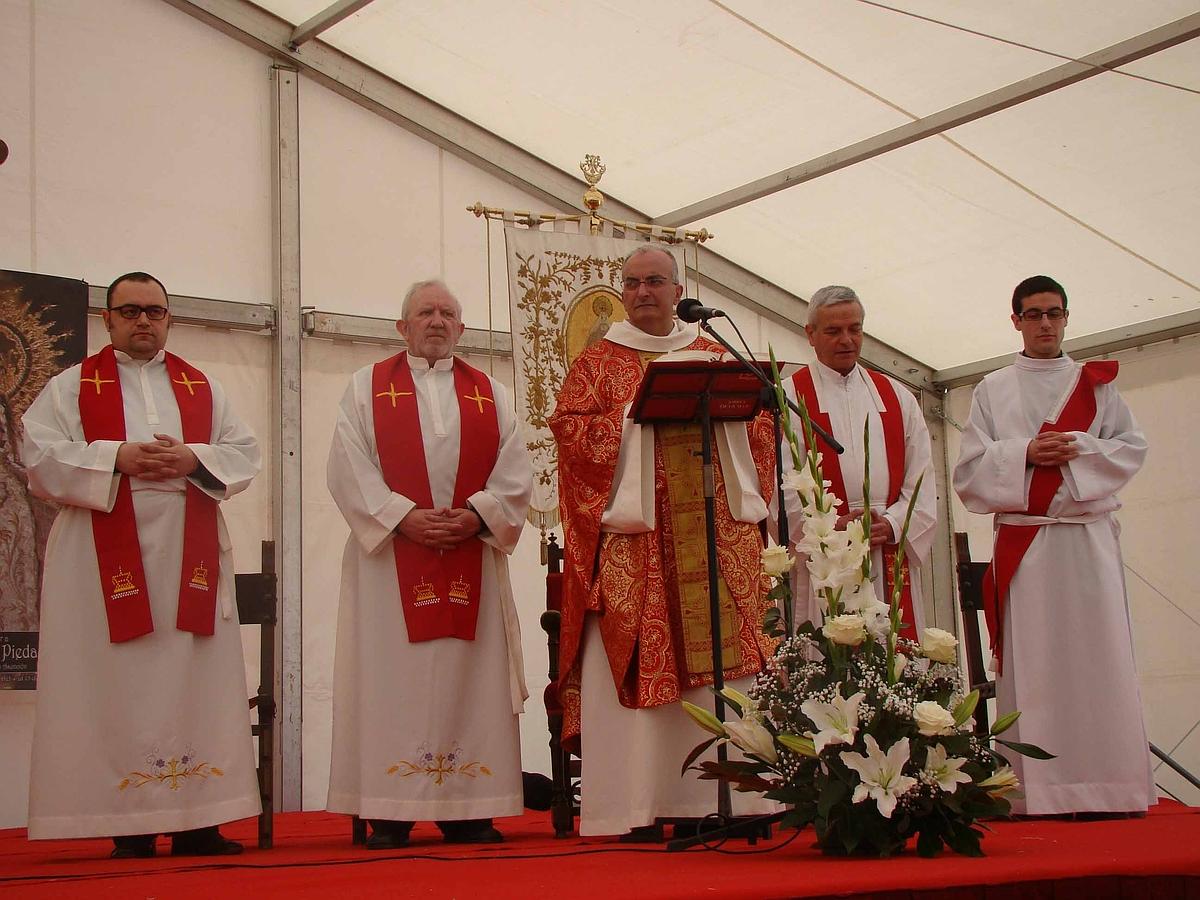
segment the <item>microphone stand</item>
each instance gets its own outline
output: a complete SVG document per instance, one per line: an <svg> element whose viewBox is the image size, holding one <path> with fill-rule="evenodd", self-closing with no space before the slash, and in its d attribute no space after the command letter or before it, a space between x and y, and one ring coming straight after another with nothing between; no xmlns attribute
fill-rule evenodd
<svg viewBox="0 0 1200 900"><path fill-rule="evenodd" d="M784 819L785 811L756 817L736 819L732 817L727 783L720 781L718 793L718 812L712 817L724 824L712 830L703 830L698 826L696 835L672 840L666 845L667 852L677 852L698 844L735 837L745 837L752 846L759 837L770 837L770 825ZM763 383L768 407L773 418L774 433L777 449L781 441L781 414L773 382L709 325L707 318L700 318L699 326ZM786 506L783 497L783 457L776 452L776 490L778 514L778 534L781 546L786 546L789 541ZM714 682L717 716L723 721L723 698L719 692L723 683L720 659L719 619L714 608L712 612L714 632ZM715 570L716 548L712 519L708 516L708 535L710 570L710 604L715 607L717 591ZM704 398L702 420L705 472L708 485L708 468L711 464L709 453L709 424L707 398ZM836 454L844 453L844 447L816 423L811 423L813 429ZM784 610L785 634L793 635L794 613L789 602ZM717 747L718 761L725 761L725 744ZM788 405L798 416L802 413L797 405L788 400ZM712 504L712 498L706 489L706 504Z"/></svg>
<svg viewBox="0 0 1200 900"><path fill-rule="evenodd" d="M725 348L745 369L753 374L768 388L774 392L774 384L760 369L749 361L716 331L712 327L707 319L698 320L699 327ZM844 448L838 441L815 422L811 422L812 429L832 451L839 455L844 452ZM788 407L800 417L802 411L793 401L787 400Z"/></svg>

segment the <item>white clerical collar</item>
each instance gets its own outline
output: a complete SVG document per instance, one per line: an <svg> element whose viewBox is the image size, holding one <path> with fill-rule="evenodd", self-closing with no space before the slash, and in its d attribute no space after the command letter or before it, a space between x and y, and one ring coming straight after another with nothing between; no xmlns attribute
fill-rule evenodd
<svg viewBox="0 0 1200 900"><path fill-rule="evenodd" d="M626 319L613 324L605 335L605 340L639 351L663 353L684 348L695 340L696 335L684 327L683 323L676 319L673 323L673 330L666 335L660 336L650 334L638 328Z"/></svg>
<svg viewBox="0 0 1200 900"><path fill-rule="evenodd" d="M845 376L816 359L813 364L814 369L819 373L823 380L830 381L844 385L849 383L852 379L862 377L860 367L856 364Z"/></svg>
<svg viewBox="0 0 1200 900"><path fill-rule="evenodd" d="M142 359L133 357L125 352L114 347L114 357L118 363L132 363L141 366L151 363L162 363L165 359L165 350L161 349L150 359Z"/></svg>
<svg viewBox="0 0 1200 900"><path fill-rule="evenodd" d="M426 358L417 356L411 353L406 353L406 357L410 368L416 373L425 374L431 370L438 371L447 371L452 369L453 365L453 356L438 359L431 366Z"/></svg>
<svg viewBox="0 0 1200 900"><path fill-rule="evenodd" d="M1027 356L1023 353L1018 353L1014 365L1019 369L1032 372L1050 372L1059 371L1070 368L1076 364L1065 352L1052 359L1040 359Z"/></svg>

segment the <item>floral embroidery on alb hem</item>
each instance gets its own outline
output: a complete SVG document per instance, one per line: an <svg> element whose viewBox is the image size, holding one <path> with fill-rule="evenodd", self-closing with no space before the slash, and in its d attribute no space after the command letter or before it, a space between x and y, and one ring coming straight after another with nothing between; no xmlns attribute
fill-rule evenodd
<svg viewBox="0 0 1200 900"><path fill-rule="evenodd" d="M473 778L492 775L492 771L478 760L466 761L461 747L456 745L448 752L430 750L427 745L418 748L416 761L404 759L386 769L386 774L407 777L414 775L426 775L434 780L435 785L442 785L449 777L462 776Z"/></svg>
<svg viewBox="0 0 1200 900"><path fill-rule="evenodd" d="M118 785L119 792L129 788L140 788L149 784L164 786L173 791L179 791L187 781L205 780L211 776L222 777L225 772L209 763L197 760L195 750L190 747L180 756L167 756L158 752L157 747L146 755L146 770L137 770L129 772Z"/></svg>

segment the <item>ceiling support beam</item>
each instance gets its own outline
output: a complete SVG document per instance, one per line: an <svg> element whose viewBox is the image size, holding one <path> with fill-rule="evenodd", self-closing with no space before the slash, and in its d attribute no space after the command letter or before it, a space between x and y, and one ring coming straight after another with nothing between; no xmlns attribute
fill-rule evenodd
<svg viewBox="0 0 1200 900"><path fill-rule="evenodd" d="M367 6L373 0L339 0L296 27L293 31L288 45L294 49Z"/></svg>
<svg viewBox="0 0 1200 900"><path fill-rule="evenodd" d="M285 61L313 80L502 181L548 204L553 210L579 212L586 183L319 40L294 50L289 45L294 26L246 0L163 0L169 4L274 59ZM700 245L699 262L702 284L721 292L753 312L797 332L806 317L807 303L802 299ZM933 368L868 335L863 344L863 359L915 388L928 389L932 383ZM608 196L603 212L612 219L648 222L647 215Z"/></svg>
<svg viewBox="0 0 1200 900"><path fill-rule="evenodd" d="M1200 36L1200 13L1196 13L1083 57L945 109L789 168L655 218L652 223L662 226L680 227L867 160L1030 100Z"/></svg>
<svg viewBox="0 0 1200 900"><path fill-rule="evenodd" d="M1200 308L1078 337L1063 342L1062 349L1075 360L1083 360L1106 355L1130 348L1146 346L1200 333ZM933 375L933 381L938 389L948 389L976 383L989 373L1011 364L1016 350L1009 354L938 371Z"/></svg>

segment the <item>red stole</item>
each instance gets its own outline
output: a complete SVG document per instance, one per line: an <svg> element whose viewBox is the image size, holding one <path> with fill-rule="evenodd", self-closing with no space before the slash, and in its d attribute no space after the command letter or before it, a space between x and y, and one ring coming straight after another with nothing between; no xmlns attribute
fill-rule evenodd
<svg viewBox="0 0 1200 900"><path fill-rule="evenodd" d="M392 541L402 606L410 643L445 637L474 640L481 592L483 542L474 536L446 552L418 545L397 532ZM375 438L383 475L388 488L412 500L418 509L432 509L433 504L412 373L404 351L375 365L372 375L372 402ZM460 448L452 508L463 508L468 498L482 489L494 467L499 447L499 424L490 380L485 374L456 358L453 365L454 388L458 401L460 420Z"/></svg>
<svg viewBox="0 0 1200 900"><path fill-rule="evenodd" d="M899 498L904 481L906 458L906 446L902 411L893 385L886 376L864 367L863 371L868 375L876 387L884 407L880 415L889 475L887 506L895 504ZM805 366L793 374L793 383L797 396L803 399L811 420L832 435L830 416L821 410L810 368ZM814 436L823 446L822 468L824 477L831 482L830 491L838 498L840 510L844 513L849 511L845 482L840 463L840 456L832 451L819 436ZM907 557L902 566L901 613L902 627L900 633L902 637L916 639L915 624L909 567ZM894 589L893 567L898 545L890 544L883 547L883 572L886 594L890 598Z"/></svg>
<svg viewBox="0 0 1200 900"><path fill-rule="evenodd" d="M986 571L982 586L985 618L989 631L992 651L1000 667L1002 662L1004 606L1011 581L1022 559L1043 525L1001 524L997 530L992 563ZM1120 365L1116 360L1086 362L1082 367L1077 383L1056 421L1043 423L1038 432L1087 432L1096 416L1096 388L1115 379ZM1029 488L1029 504L1024 514L1044 517L1064 478L1061 466L1035 466Z"/></svg>
<svg viewBox="0 0 1200 900"><path fill-rule="evenodd" d="M92 524L102 591L104 595L111 643L122 642L150 633L154 629L136 522L129 476L120 473L116 501L111 512L92 511ZM216 585L220 566L216 502L189 481L186 485L185 516L179 598L176 628L200 635L213 635L215 627ZM126 431L121 386L114 351L109 345L82 363L79 409L86 441L126 441ZM212 427L212 394L204 374L171 353L165 353L165 363L179 409L184 443L210 443Z"/></svg>

